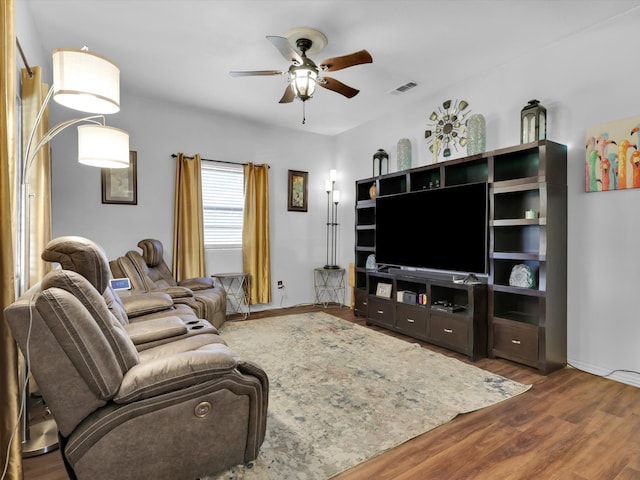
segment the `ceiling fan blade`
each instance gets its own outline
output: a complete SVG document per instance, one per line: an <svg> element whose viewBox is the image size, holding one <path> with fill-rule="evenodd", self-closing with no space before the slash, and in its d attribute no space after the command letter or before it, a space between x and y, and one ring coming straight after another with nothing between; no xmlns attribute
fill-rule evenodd
<svg viewBox="0 0 640 480"><path fill-rule="evenodd" d="M279 102L280 103L289 103L293 101L295 97L295 95L292 88L290 84L288 84L282 97Z"/></svg>
<svg viewBox="0 0 640 480"><path fill-rule="evenodd" d="M327 59L320 63L319 68L325 71L335 71L357 65L368 63L372 63L372 58L367 50L362 50L351 54Z"/></svg>
<svg viewBox="0 0 640 480"><path fill-rule="evenodd" d="M293 63L302 64L302 59L300 55L293 47L287 38L278 36L267 36L266 38L276 47L287 61Z"/></svg>
<svg viewBox="0 0 640 480"><path fill-rule="evenodd" d="M242 76L262 76L281 75L286 73L278 70L261 70L259 71L233 71L229 72L230 75L235 77Z"/></svg>
<svg viewBox="0 0 640 480"><path fill-rule="evenodd" d="M339 81L329 77L322 77L322 81L317 83L322 87L333 91L339 93L348 98L352 98L359 93L359 90L353 88Z"/></svg>

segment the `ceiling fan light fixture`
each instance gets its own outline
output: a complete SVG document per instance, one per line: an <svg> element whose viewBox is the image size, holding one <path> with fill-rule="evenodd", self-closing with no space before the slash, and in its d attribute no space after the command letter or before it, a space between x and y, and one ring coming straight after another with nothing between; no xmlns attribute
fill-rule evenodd
<svg viewBox="0 0 640 480"><path fill-rule="evenodd" d="M306 101L312 97L318 85L323 88L340 94L347 98L352 98L360 91L333 78L324 76L324 72L332 72L354 66L373 62L372 56L365 49L346 55L326 59L318 65L306 55L319 51L327 45L327 39L325 35L315 29L304 27L292 29L285 37L277 36L270 36L266 37L290 64L287 71L272 70L230 71L231 76L247 76L286 75L288 82L279 104L287 104L298 98L303 102L303 125L306 121L305 114Z"/></svg>
<svg viewBox="0 0 640 480"><path fill-rule="evenodd" d="M318 75L318 72L306 66L301 67L295 67L291 69L292 71L291 85L296 96L304 102L313 96L316 88Z"/></svg>

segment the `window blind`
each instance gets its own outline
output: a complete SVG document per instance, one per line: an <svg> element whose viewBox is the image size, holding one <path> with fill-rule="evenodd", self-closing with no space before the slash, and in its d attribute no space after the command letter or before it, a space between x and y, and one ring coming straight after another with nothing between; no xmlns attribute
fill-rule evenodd
<svg viewBox="0 0 640 480"><path fill-rule="evenodd" d="M202 195L203 199L203 215L205 247L215 248L228 247L242 247L242 232L244 208L244 175L242 165L218 164L214 162L202 161L201 166Z"/></svg>

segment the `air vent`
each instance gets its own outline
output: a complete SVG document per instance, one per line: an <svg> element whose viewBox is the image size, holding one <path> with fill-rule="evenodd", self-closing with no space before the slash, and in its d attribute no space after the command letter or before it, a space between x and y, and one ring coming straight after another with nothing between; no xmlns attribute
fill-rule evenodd
<svg viewBox="0 0 640 480"><path fill-rule="evenodd" d="M418 85L416 82L412 81L398 87L390 92L392 95L396 95L404 93Z"/></svg>

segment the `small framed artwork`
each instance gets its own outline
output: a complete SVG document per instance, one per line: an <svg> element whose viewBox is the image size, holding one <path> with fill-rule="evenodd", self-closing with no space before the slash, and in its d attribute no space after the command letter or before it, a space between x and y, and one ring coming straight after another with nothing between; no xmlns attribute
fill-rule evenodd
<svg viewBox="0 0 640 480"><path fill-rule="evenodd" d="M308 204L308 172L301 171L289 170L288 173L288 211L307 212Z"/></svg>
<svg viewBox="0 0 640 480"><path fill-rule="evenodd" d="M102 204L120 204L137 205L137 152L130 150L130 160L129 167L120 169L105 168L101 169L102 199Z"/></svg>
<svg viewBox="0 0 640 480"><path fill-rule="evenodd" d="M391 294L392 286L391 284L379 282L377 285L376 296L378 296L386 298L391 298Z"/></svg>

